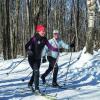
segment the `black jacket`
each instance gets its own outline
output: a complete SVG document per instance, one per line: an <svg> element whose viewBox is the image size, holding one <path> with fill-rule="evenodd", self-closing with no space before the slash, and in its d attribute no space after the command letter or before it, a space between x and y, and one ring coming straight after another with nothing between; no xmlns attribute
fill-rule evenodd
<svg viewBox="0 0 100 100"><path fill-rule="evenodd" d="M42 37L38 34L35 34L30 40L30 42L29 40L25 46L26 51L31 50L33 54L30 56L34 56L34 59L41 59L41 54L44 47L47 42L48 41L46 37Z"/></svg>

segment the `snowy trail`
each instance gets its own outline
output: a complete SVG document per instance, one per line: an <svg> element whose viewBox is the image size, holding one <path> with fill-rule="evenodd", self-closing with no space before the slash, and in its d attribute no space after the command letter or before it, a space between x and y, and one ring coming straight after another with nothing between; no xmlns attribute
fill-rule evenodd
<svg viewBox="0 0 100 100"><path fill-rule="evenodd" d="M68 73L68 78L65 82L66 74L67 67L69 63L70 54L65 55L65 54L62 56L60 56L58 64L59 64L58 82L59 84L64 86L65 88L66 89L61 89L50 87L48 87L42 86L41 78L40 81L40 90L43 91L44 91L46 87L46 91L45 92L51 95L53 95L57 94L57 100L89 100L88 98L90 98L90 100L98 100L100 99L100 55L99 53L94 55L91 59L84 63L80 62L77 59L80 53L74 53L72 56L72 57ZM7 73L17 64L23 59L16 59L14 60L9 60L1 62L0 63L0 100L46 100L45 98L38 96L38 97L33 95L27 87L27 84L29 80L31 75L30 75L26 78L27 75L32 71L28 64L27 59L20 64L8 75L5 73ZM44 63L46 64L42 64L40 70L40 74L42 74L46 69L48 65L48 63ZM52 73L46 78L47 80L47 82L51 84L52 80ZM25 79L25 81L22 81L22 79ZM79 68L79 63L81 63Z"/></svg>

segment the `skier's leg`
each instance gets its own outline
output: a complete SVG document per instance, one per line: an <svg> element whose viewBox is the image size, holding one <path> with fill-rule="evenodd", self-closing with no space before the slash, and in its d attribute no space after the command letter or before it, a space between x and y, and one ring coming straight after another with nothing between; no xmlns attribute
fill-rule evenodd
<svg viewBox="0 0 100 100"><path fill-rule="evenodd" d="M32 85L34 81L34 72L33 70L31 78L28 84L28 85L32 86Z"/></svg>
<svg viewBox="0 0 100 100"><path fill-rule="evenodd" d="M46 82L45 77L51 72L53 68L51 66L50 68L51 64L49 62L49 67L44 74L42 74L41 78L44 85Z"/></svg>
<svg viewBox="0 0 100 100"><path fill-rule="evenodd" d="M45 72L41 77L44 84L46 82L45 79L45 78L53 69L55 63L55 59L49 56L47 58L49 62L49 66L47 70Z"/></svg>
<svg viewBox="0 0 100 100"><path fill-rule="evenodd" d="M46 77L52 70L53 68L51 63L49 63L49 67L48 68L42 76Z"/></svg>
<svg viewBox="0 0 100 100"><path fill-rule="evenodd" d="M54 68L53 77L52 85L54 86L58 86L57 81L58 68L58 67L57 63Z"/></svg>
<svg viewBox="0 0 100 100"><path fill-rule="evenodd" d="M33 69L34 67L34 78L35 90L39 90L39 73L40 63L40 59L39 61L35 61L37 62L35 63Z"/></svg>
<svg viewBox="0 0 100 100"><path fill-rule="evenodd" d="M33 68L33 61L34 63L33 58L32 56L29 56L28 59L29 64L33 71L34 69ZM32 85L34 81L34 70L33 72L31 78L28 84L29 86L33 86Z"/></svg>

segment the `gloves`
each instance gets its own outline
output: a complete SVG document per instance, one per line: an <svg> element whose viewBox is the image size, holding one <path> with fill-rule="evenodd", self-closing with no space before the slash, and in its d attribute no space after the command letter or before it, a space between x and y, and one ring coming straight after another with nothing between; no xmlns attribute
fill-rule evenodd
<svg viewBox="0 0 100 100"><path fill-rule="evenodd" d="M32 56L33 54L34 53L30 50L27 51L28 56Z"/></svg>
<svg viewBox="0 0 100 100"><path fill-rule="evenodd" d="M42 63L45 63L47 61L45 56L43 56Z"/></svg>
<svg viewBox="0 0 100 100"><path fill-rule="evenodd" d="M65 49L61 48L59 50L60 53L64 52L64 50Z"/></svg>
<svg viewBox="0 0 100 100"><path fill-rule="evenodd" d="M75 43L71 43L70 46L71 48L75 47Z"/></svg>

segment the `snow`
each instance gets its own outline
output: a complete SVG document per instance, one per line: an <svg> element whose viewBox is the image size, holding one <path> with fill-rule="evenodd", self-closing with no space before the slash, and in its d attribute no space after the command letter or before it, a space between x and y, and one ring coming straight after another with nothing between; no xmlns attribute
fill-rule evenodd
<svg viewBox="0 0 100 100"><path fill-rule="evenodd" d="M42 84L41 77L40 80L40 90L48 94L48 95L55 96L56 94L56 99L59 100L100 100L100 48L98 51L94 51L94 54L92 55L88 53L85 53L85 48L79 52L75 52L69 53L64 52L60 54L58 62L59 67L58 78L58 82L59 84L64 86L65 88L66 89L61 89L50 87L43 86ZM0 59L0 100L50 100L42 96L36 96L33 94L31 92L28 88L27 86L29 79L30 79L32 70L31 69L28 63L27 58L25 60L24 58L19 56L18 58L4 61L2 57ZM40 71L40 76L48 67L48 62L41 64ZM47 83L52 83L52 72L47 76L49 77L46 77ZM24 78L24 82L23 80Z"/></svg>

